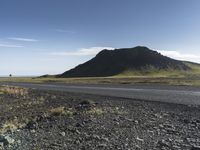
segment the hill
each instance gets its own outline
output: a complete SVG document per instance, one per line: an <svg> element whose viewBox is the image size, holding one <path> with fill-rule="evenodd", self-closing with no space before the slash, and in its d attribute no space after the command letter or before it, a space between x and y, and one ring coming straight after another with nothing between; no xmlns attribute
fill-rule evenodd
<svg viewBox="0 0 200 150"><path fill-rule="evenodd" d="M103 50L100 52L92 59L83 64L79 65L71 70L67 71L62 74L57 76L58 77L99 77L114 76L126 73L127 72L131 72L133 73L138 72L159 71L188 71L192 69L185 63L181 61L175 60L168 57L162 55L156 51L150 49L146 47L138 46L137 47L131 48L126 48L111 50Z"/></svg>

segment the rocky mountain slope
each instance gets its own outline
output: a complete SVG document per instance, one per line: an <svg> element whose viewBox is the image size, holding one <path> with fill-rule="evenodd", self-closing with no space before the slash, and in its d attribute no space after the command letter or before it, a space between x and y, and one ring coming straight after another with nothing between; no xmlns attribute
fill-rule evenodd
<svg viewBox="0 0 200 150"><path fill-rule="evenodd" d="M60 77L99 77L112 76L120 74L127 71L131 71L156 70L166 70L185 71L190 70L190 67L189 67L181 61L175 60L168 57L162 55L156 51L150 50L149 48L145 47L138 46L138 47L131 48L127 48L111 50L103 50L97 54L94 58L83 64L79 65L71 70L67 71L60 75L57 76Z"/></svg>

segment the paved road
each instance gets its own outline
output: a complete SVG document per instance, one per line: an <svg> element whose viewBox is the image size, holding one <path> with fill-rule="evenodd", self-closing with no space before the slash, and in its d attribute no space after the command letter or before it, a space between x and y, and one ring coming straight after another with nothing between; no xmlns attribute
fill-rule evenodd
<svg viewBox="0 0 200 150"><path fill-rule="evenodd" d="M23 83L0 83L1 84L5 84L18 86L43 90L55 90L70 92L83 93L110 96L128 98L143 100L156 101L174 103L190 105L200 105L200 88L185 87L171 86L146 86L120 85L77 85L55 84L43 84Z"/></svg>

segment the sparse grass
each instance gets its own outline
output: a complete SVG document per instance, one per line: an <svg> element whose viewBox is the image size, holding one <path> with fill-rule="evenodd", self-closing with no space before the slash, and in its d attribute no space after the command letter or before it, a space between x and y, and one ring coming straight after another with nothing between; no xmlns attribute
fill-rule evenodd
<svg viewBox="0 0 200 150"><path fill-rule="evenodd" d="M11 94L15 95L24 96L28 95L28 89L24 88L17 87L13 86L4 86L0 87L0 92L6 94Z"/></svg>
<svg viewBox="0 0 200 150"><path fill-rule="evenodd" d="M86 111L86 114L93 115L100 115L106 112L101 108L97 108L95 107L91 109Z"/></svg>
<svg viewBox="0 0 200 150"><path fill-rule="evenodd" d="M120 115L122 115L126 113L126 112L118 107L110 108L112 107L108 108L107 108L109 113Z"/></svg>
<svg viewBox="0 0 200 150"><path fill-rule="evenodd" d="M91 115L101 115L107 113L115 114L118 115L122 115L128 113L121 108L117 107L108 107L102 108L98 107L94 107L89 110L85 110L87 111L84 113Z"/></svg>
<svg viewBox="0 0 200 150"><path fill-rule="evenodd" d="M50 115L57 116L64 115L65 116L69 116L73 115L73 113L72 109L68 109L62 106L59 107L53 108L52 107L49 111Z"/></svg>
<svg viewBox="0 0 200 150"><path fill-rule="evenodd" d="M185 85L196 86L200 86L200 75L193 75L191 74L187 76L189 77L167 77L161 76L163 77L155 76L152 77L148 76L123 76L105 77L99 77L81 78L60 78L62 79L54 78L50 78L52 79L47 78L29 79L28 81L21 78L20 80L16 81L14 79L10 82L18 82L37 83L51 83L52 81L56 83L75 84L156 84L175 85ZM1 79L0 81L1 83Z"/></svg>
<svg viewBox="0 0 200 150"><path fill-rule="evenodd" d="M12 132L18 129L23 127L25 125L21 123L16 119L13 120L10 120L5 122L1 127L0 129L0 133L4 133L10 131Z"/></svg>

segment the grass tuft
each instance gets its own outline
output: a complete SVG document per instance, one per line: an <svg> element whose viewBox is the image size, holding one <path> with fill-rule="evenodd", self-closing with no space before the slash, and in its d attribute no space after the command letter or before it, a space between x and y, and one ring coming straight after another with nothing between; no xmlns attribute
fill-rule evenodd
<svg viewBox="0 0 200 150"><path fill-rule="evenodd" d="M16 119L13 120L10 120L5 122L1 127L0 129L0 133L5 133L9 131L13 132L18 129L23 127L25 125L21 123Z"/></svg>
<svg viewBox="0 0 200 150"><path fill-rule="evenodd" d="M1 88L0 86L0 91L1 93L15 95L20 96L24 96L28 95L28 89L24 88L22 88L14 86L2 86Z"/></svg>
<svg viewBox="0 0 200 150"><path fill-rule="evenodd" d="M93 115L100 115L104 113L104 110L101 108L93 108L91 109L87 111L86 110L86 114Z"/></svg>
<svg viewBox="0 0 200 150"><path fill-rule="evenodd" d="M59 116L64 115L65 116L69 116L73 115L73 113L72 109L66 109L65 107L61 106L60 107L52 108L49 110L50 114L54 116Z"/></svg>

